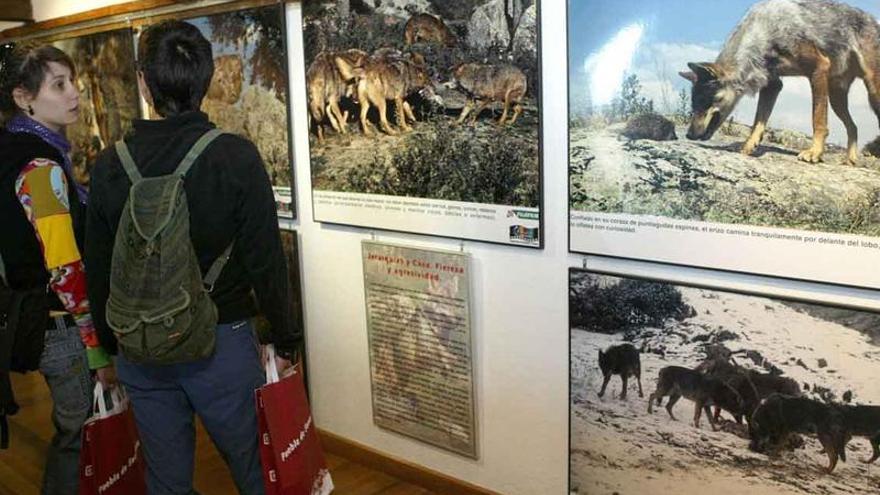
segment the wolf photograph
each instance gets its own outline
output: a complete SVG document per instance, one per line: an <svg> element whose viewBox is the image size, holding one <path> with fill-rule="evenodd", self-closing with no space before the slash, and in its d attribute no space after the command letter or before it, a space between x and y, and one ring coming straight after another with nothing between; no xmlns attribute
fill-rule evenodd
<svg viewBox="0 0 880 495"><path fill-rule="evenodd" d="M880 485L880 392L875 381L880 372L880 313L570 269L569 282L570 354L570 494L740 494L767 495L875 493Z"/></svg>
<svg viewBox="0 0 880 495"><path fill-rule="evenodd" d="M217 126L225 131L242 135L254 143L259 151L278 199L280 191L289 198L293 182L288 110L288 79L283 11L283 5L270 5L262 7L213 14L193 18L185 14L181 19L196 26L211 43L215 67L212 81L201 108ZM291 197L288 204L279 205L279 216L295 216L295 202Z"/></svg>
<svg viewBox="0 0 880 495"><path fill-rule="evenodd" d="M875 200L880 189L880 30L878 2L863 0L743 0L716 2L640 0L619 5L596 1L569 2L569 166L570 206L573 219L589 213L637 222L682 221L698 230L710 226L755 227L765 239L808 238L821 234L856 246L880 236L880 207ZM693 260L658 254L648 249L623 256L856 285L878 285L874 282L847 279L847 274L789 273L715 259L708 255ZM596 253L595 243L589 242L590 226L573 221L572 250ZM707 242L707 238L669 236L687 244ZM736 241L760 251L756 239Z"/></svg>
<svg viewBox="0 0 880 495"><path fill-rule="evenodd" d="M540 171L540 92L538 4L535 0L468 0L452 2L435 0L373 1L304 1L303 8L304 38L315 220L508 243L539 246Z"/></svg>
<svg viewBox="0 0 880 495"><path fill-rule="evenodd" d="M75 181L88 186L92 166L99 151L121 139L131 126L132 120L140 117L140 112L135 67L135 60L132 30L121 29L56 41L52 44L71 56L76 68L76 81L80 94L80 120L67 128L67 137L71 144L71 159Z"/></svg>

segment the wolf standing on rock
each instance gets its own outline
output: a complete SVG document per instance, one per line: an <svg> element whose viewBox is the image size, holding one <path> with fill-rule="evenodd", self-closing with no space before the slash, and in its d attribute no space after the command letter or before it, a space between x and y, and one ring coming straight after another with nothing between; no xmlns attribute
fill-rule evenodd
<svg viewBox="0 0 880 495"><path fill-rule="evenodd" d="M367 117L371 103L378 109L381 129L390 135L400 134L387 119L387 100L394 101L398 125L403 132L413 130L406 120L417 121L410 106L404 100L414 93L421 92L427 95L433 95L433 87L424 58L416 53L405 54L392 50L382 50L363 60L362 66L355 66L345 59L338 57L334 60L338 69L346 80L356 79L357 83L357 97L360 107L360 120L363 133L370 136L373 132Z"/></svg>
<svg viewBox="0 0 880 495"><path fill-rule="evenodd" d="M471 126L475 124L480 113L490 104L495 101L503 102L503 113L497 121L497 125L514 124L523 110L521 102L527 92L527 80L525 74L518 68L512 65L489 65L473 63L457 65L452 72L454 84L468 95L468 101L455 123L461 124L470 113L471 115ZM513 109L513 115L507 120L511 105Z"/></svg>
<svg viewBox="0 0 880 495"><path fill-rule="evenodd" d="M798 153L798 160L814 163L821 162L828 133L827 118L828 102L846 127L848 141L847 160L851 165L857 162L857 128L848 110L848 92L854 80L860 77L864 82L873 112L880 118L880 31L876 18L861 10L833 0L764 0L751 8L729 36L715 62L689 63L690 72L681 72L681 76L692 82L692 120L687 135L689 139L708 140L731 113L742 96L758 93L758 104L753 128L741 151L750 155L760 142L777 98L783 86L781 77L802 76L809 78L812 96L813 141L811 147Z"/></svg>
<svg viewBox="0 0 880 495"><path fill-rule="evenodd" d="M343 98L353 96L356 89L356 82L352 77L344 78L337 68L335 61L337 57L345 61L352 66L360 66L368 56L366 52L354 48L340 52L321 52L309 66L307 72L307 88L309 99L309 114L316 131L319 141L324 141L324 121L328 121L336 132L343 134L347 132L346 120L348 115L340 110L339 103Z"/></svg>

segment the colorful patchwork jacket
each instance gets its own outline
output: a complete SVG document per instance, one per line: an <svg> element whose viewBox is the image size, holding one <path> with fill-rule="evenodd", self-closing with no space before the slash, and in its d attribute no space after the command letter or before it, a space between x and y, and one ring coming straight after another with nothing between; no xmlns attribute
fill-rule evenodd
<svg viewBox="0 0 880 495"><path fill-rule="evenodd" d="M81 257L81 250L75 231L72 209L84 209L80 204L71 205L70 200L78 201L69 183L70 179L58 163L57 153L34 136L3 132L0 136L0 155L11 158L0 160L0 196L0 212L14 237L0 244L10 277L10 284L33 287L46 282L59 299L62 307L73 316L86 349L90 369L102 368L110 364L109 356L99 344L86 293L85 271ZM41 255L42 271L35 267L34 245ZM12 193L18 204L18 211L14 211L9 197ZM8 245L16 242L20 245ZM21 221L23 216L27 223Z"/></svg>

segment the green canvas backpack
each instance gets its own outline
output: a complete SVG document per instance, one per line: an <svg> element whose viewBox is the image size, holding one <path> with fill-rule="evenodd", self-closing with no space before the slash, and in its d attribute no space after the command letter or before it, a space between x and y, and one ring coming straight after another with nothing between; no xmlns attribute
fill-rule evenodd
<svg viewBox="0 0 880 495"><path fill-rule="evenodd" d="M214 128L198 139L172 174L145 178L141 176L123 140L116 143L117 154L132 184L117 229L112 254L109 297L106 304L106 318L126 359L140 364L170 364L199 360L212 355L215 344L215 328L218 318L217 309L209 294L232 252L232 243L212 265L203 279L190 236L190 221L183 178L204 149L223 132Z"/></svg>

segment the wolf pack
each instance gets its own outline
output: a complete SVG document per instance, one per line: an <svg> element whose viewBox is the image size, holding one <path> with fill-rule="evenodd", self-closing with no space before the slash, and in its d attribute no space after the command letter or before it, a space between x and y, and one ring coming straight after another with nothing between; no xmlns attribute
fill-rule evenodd
<svg viewBox="0 0 880 495"><path fill-rule="evenodd" d="M698 429L704 412L714 432L717 428L723 412L731 415L738 424L747 423L751 451L776 455L794 440L793 436L799 434L816 436L828 458L827 473L833 472L838 460L846 462L846 446L853 437L863 437L869 439L873 454L863 463L872 463L880 457L880 406L841 403L816 400L805 396L797 382L779 374L759 372L737 364L726 348L709 348L706 359L696 367L666 366L659 370L656 389L648 396L647 412L651 414L668 397L665 408L670 418L676 420L673 408L682 397L694 403L693 425ZM599 350L598 363L603 376L599 397L604 396L608 383L614 375L619 375L623 383L619 400L626 400L628 379L636 378L639 397L644 397L641 381L641 362L639 350L633 344L625 343Z"/></svg>
<svg viewBox="0 0 880 495"><path fill-rule="evenodd" d="M411 15L405 26L402 42L405 48L383 47L370 53L356 48L320 52L309 65L306 76L311 127L319 142L324 142L327 124L338 134L346 134L350 112L342 107L347 106L358 108L358 121L364 135L371 136L376 134L373 123L369 118L371 108L377 109L379 126L385 134L394 135L412 130L412 125L417 121L412 102L416 96L442 106L442 100L434 90L437 85L459 90L468 98L454 124L463 124L467 118L470 125L475 125L481 113L490 105L496 102L502 104L502 115L495 121L499 125L513 125L523 111L522 101L527 91L527 78L521 69L509 63L484 63L474 62L460 63L452 67L445 82L435 81L425 57L415 49L423 43L449 48L455 47L459 42L455 34L441 18L425 13ZM388 118L389 102L394 105L394 126Z"/></svg>

